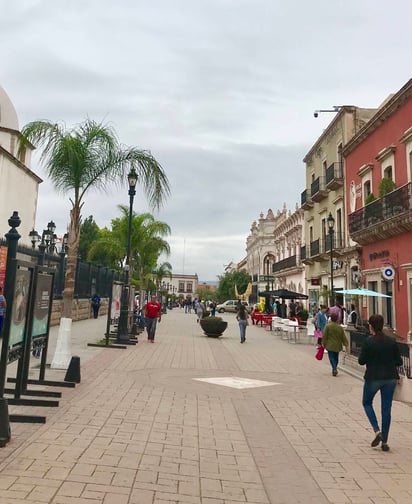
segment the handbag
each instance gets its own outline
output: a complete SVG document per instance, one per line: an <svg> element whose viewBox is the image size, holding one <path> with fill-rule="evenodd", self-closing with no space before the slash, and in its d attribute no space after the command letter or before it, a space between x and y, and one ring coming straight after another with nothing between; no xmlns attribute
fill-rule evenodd
<svg viewBox="0 0 412 504"><path fill-rule="evenodd" d="M325 348L321 345L320 345L315 355L315 358L318 360L322 360L324 355Z"/></svg>
<svg viewBox="0 0 412 504"><path fill-rule="evenodd" d="M318 329L315 329L314 331L314 335L312 335L316 338L322 338L323 336L322 331Z"/></svg>
<svg viewBox="0 0 412 504"><path fill-rule="evenodd" d="M394 393L393 400L408 403L412 403L412 381L404 374L400 373L400 378L397 383Z"/></svg>

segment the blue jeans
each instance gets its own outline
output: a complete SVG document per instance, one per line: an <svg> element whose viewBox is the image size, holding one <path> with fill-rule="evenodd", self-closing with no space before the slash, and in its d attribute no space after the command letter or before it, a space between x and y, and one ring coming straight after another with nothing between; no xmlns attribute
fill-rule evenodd
<svg viewBox="0 0 412 504"><path fill-rule="evenodd" d="M152 318L146 317L145 321L146 325L147 332L148 336L149 339L154 340L155 336L156 329L157 323L157 318Z"/></svg>
<svg viewBox="0 0 412 504"><path fill-rule="evenodd" d="M246 334L247 320L241 320L243 319L239 320L240 336L241 341L245 341L246 337Z"/></svg>
<svg viewBox="0 0 412 504"><path fill-rule="evenodd" d="M332 367L332 370L336 372L337 368L339 360L339 352L329 351L328 349L328 355L330 363Z"/></svg>
<svg viewBox="0 0 412 504"><path fill-rule="evenodd" d="M366 414L375 433L380 430L373 406L373 400L377 392L380 391L381 397L381 404L382 426L381 433L382 441L386 443L388 439L389 430L391 421L391 413L392 401L397 381L396 379L389 380L381 380L365 381L364 383L362 403Z"/></svg>

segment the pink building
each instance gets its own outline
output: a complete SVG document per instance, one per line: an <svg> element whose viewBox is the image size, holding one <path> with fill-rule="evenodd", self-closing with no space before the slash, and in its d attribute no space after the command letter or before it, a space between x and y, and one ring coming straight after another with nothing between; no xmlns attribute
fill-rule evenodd
<svg viewBox="0 0 412 504"><path fill-rule="evenodd" d="M373 313L380 313L384 316L386 324L394 329L403 341L411 342L412 314L412 118L412 78L394 95L389 98L372 118L345 147L343 152L346 162L346 209L348 216L348 229L351 240L361 246L358 277L361 286L392 296L391 298L375 297L362 297L362 315L365 320Z"/></svg>

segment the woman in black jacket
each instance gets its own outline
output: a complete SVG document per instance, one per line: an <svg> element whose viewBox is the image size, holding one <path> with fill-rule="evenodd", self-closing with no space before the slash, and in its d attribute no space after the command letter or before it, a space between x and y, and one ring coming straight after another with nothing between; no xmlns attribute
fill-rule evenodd
<svg viewBox="0 0 412 504"><path fill-rule="evenodd" d="M362 349L358 360L359 364L366 365L366 371L364 377L364 385L362 402L365 412L374 431L375 437L370 446L375 447L382 443L381 447L383 451L389 451L389 447L387 443L391 419L391 411L393 395L399 375L396 367L402 365L402 361L397 343L394 339L382 333L384 321L382 315L376 314L369 317L369 330L372 336L367 339ZM382 431L380 430L373 406L373 399L378 391L380 391L381 399Z"/></svg>

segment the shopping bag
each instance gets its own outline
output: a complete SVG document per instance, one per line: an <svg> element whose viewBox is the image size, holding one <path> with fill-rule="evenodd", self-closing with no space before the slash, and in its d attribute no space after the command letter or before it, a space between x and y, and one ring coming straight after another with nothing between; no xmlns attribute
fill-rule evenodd
<svg viewBox="0 0 412 504"><path fill-rule="evenodd" d="M396 386L393 398L394 400L407 403L412 403L412 379L410 379L405 375L400 373L400 378Z"/></svg>
<svg viewBox="0 0 412 504"><path fill-rule="evenodd" d="M317 351L315 356L317 360L322 360L323 358L324 352L325 350L323 346L321 345L320 345Z"/></svg>
<svg viewBox="0 0 412 504"><path fill-rule="evenodd" d="M318 329L315 329L314 331L314 335L312 335L316 338L322 338L323 336L322 331Z"/></svg>

